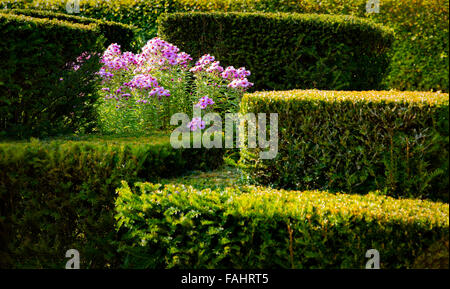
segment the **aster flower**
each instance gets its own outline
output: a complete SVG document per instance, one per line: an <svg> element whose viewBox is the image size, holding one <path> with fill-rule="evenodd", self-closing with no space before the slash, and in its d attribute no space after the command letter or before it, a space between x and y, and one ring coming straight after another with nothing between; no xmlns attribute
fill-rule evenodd
<svg viewBox="0 0 450 289"><path fill-rule="evenodd" d="M208 105L213 105L214 103L214 101L210 98L208 96L205 96L201 97L196 105L196 107L201 107L199 108L203 109L207 108Z"/></svg>

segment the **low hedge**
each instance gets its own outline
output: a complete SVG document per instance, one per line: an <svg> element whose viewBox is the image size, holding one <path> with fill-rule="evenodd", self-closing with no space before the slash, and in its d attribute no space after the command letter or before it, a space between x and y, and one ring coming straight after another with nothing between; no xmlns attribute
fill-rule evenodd
<svg viewBox="0 0 450 289"><path fill-rule="evenodd" d="M262 269L285 268L364 268L367 261L365 254L368 249L379 250L381 268L422 268L441 264L442 259L448 259L449 204L417 200L398 200L373 193L364 196L312 191L287 191L253 187L247 187L242 191L228 188L223 191L196 190L191 187L145 183L138 183L135 190L123 182L116 201L118 228L124 232L120 250L125 256L123 268L171 268ZM444 244L439 251L441 258L423 258L424 253L440 244Z"/></svg>
<svg viewBox="0 0 450 289"><path fill-rule="evenodd" d="M264 160L259 158L258 149L242 149L240 162L247 179L256 183L285 188L335 190L351 193L365 193L370 191L379 190L386 194L397 197L429 198L449 202L449 95L444 93L380 91L366 91L362 92L346 91L292 90L294 91L260 92L244 95L241 105L241 113L278 113L278 129L279 141L278 153L275 159Z"/></svg>
<svg viewBox="0 0 450 289"><path fill-rule="evenodd" d="M123 138L91 138L84 140L62 140L0 143L0 268L63 268L66 262L65 253L68 249L76 249L80 252L82 268L114 268L120 260L116 247L117 235L114 229L114 191L120 184L120 180L135 181L147 179L157 180L161 177L167 177L181 174L189 170L200 169L214 169L222 163L222 149L172 149L168 137L157 137Z"/></svg>
<svg viewBox="0 0 450 289"><path fill-rule="evenodd" d="M107 46L112 43L118 43L124 51L129 51L132 49L135 39L135 31L136 27L116 22L102 20L71 15L49 11L38 10L34 9L9 9L7 10L0 10L3 13L9 13L17 15L24 15L36 18L40 18L55 19L65 21L72 23L87 24L94 24L98 26L102 35L106 38L105 45Z"/></svg>
<svg viewBox="0 0 450 289"><path fill-rule="evenodd" d="M255 83L254 89L279 89L307 88L361 90L366 89L379 89L388 64L387 52L393 40L393 33L388 29L361 18L346 16L258 13L175 13L163 14L158 20L158 33L160 37L176 45L196 58L207 53L213 55L225 65L244 66L253 73L248 79Z"/></svg>
<svg viewBox="0 0 450 289"><path fill-rule="evenodd" d="M2 57L0 64L0 136L25 137L32 135L38 135L42 136L60 133L67 130L73 131L89 125L94 118L95 110L93 106L97 98L96 93L96 73L100 66L98 57L93 55L89 60L85 59L81 68L76 71L71 66L83 52L95 52L100 50L105 39L99 36L99 31L97 25L72 23L55 19L35 18L29 16L0 13L0 53Z"/></svg>

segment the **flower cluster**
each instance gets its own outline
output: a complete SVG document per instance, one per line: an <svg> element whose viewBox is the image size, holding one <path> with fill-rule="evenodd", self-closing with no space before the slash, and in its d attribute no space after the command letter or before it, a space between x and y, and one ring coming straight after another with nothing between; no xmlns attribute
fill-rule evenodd
<svg viewBox="0 0 450 289"><path fill-rule="evenodd" d="M236 69L232 66L230 66L226 68L224 72L222 72L221 76L225 79L231 80L236 79L242 79L247 77L250 75L250 71L246 70L245 67L242 67L238 69Z"/></svg>
<svg viewBox="0 0 450 289"><path fill-rule="evenodd" d="M198 103L194 106L199 107L202 109L206 109L210 104L212 106L214 103L214 101L210 98L207 96L203 96L203 97L199 99Z"/></svg>
<svg viewBox="0 0 450 289"><path fill-rule="evenodd" d="M158 87L158 83L155 77L154 77L149 74L137 74L139 75L135 75L131 81L127 83L124 85L128 86L133 89L149 89L153 87Z"/></svg>
<svg viewBox="0 0 450 289"><path fill-rule="evenodd" d="M145 64L155 68L155 67L160 68L170 66L180 65L184 68L187 67L187 63L192 59L189 54L184 52L180 52L179 48L157 37L155 37L147 42L147 43L142 49L140 60L141 64Z"/></svg>
<svg viewBox="0 0 450 289"><path fill-rule="evenodd" d="M100 62L102 66L98 73L103 79L102 93L104 101L101 107L105 126L112 130L131 129L139 129L151 127L167 129L167 121L174 112L189 112L193 105L203 110L211 108L216 112L225 112L235 110L244 91L253 85L246 79L251 73L243 67L236 69L232 66L224 68L211 54L202 55L192 68L188 70L192 59L190 55L182 51L175 46L157 37L148 41L139 53L125 52L121 51L120 45L113 43L102 53ZM191 120L188 126L192 131L205 128L205 122L199 117ZM189 71L196 75L193 83L189 81ZM89 55L81 55L80 60L85 59ZM185 101L191 99L194 103Z"/></svg>
<svg viewBox="0 0 450 289"><path fill-rule="evenodd" d="M228 84L228 87L235 88L241 88L246 89L252 86L253 84L246 79L248 78L237 78Z"/></svg>
<svg viewBox="0 0 450 289"><path fill-rule="evenodd" d="M191 131L196 131L198 129L204 129L206 124L205 123L200 117L194 117L191 122L188 123L187 127L190 128Z"/></svg>
<svg viewBox="0 0 450 289"><path fill-rule="evenodd" d="M165 89L161 87L155 87L150 91L149 96L153 96L157 95L159 98L160 99L162 95L163 96L169 97L170 95L170 91Z"/></svg>
<svg viewBox="0 0 450 289"><path fill-rule="evenodd" d="M218 61L214 61L208 69L207 67L206 71L209 73L222 73L224 70L222 66L220 66L220 62Z"/></svg>
<svg viewBox="0 0 450 289"><path fill-rule="evenodd" d="M216 66L220 63L216 62L215 61L215 57L208 54L204 55L194 64L196 65L189 70L194 73L202 71L206 69L206 67L210 65L211 64L215 63ZM222 67L221 69L223 69Z"/></svg>
<svg viewBox="0 0 450 289"><path fill-rule="evenodd" d="M243 67L237 69L232 66L229 66L224 69L220 64L220 62L215 60L214 56L207 54L199 59L196 63L194 67L190 69L191 72L196 73L203 71L210 73L217 74L225 80L230 82L227 86L231 88L241 88L245 90L253 85L253 83L249 82L247 78L251 73Z"/></svg>

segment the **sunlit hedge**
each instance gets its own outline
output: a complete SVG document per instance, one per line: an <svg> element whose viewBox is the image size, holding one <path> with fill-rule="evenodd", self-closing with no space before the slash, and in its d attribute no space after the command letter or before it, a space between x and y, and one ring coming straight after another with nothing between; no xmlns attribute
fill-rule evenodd
<svg viewBox="0 0 450 289"><path fill-rule="evenodd" d="M125 182L119 190L116 205L118 226L124 233L120 248L125 257L123 267L130 268L220 268L224 269L313 268L364 268L367 261L365 254L368 249L379 250L381 268L398 268L427 267L423 264L438 264L448 256L449 207L445 204L418 200L398 200L373 193L364 196L312 191L288 191L251 187L218 191L205 190L199 191L184 185L167 185L163 188L160 184L140 183L132 190ZM427 263L422 256L430 246L442 245L438 255L426 256Z"/></svg>
<svg viewBox="0 0 450 289"><path fill-rule="evenodd" d="M136 25L142 29L140 36L144 40L155 36L157 29L155 21L160 14L166 12L217 11L228 12L232 11L247 12L287 12L308 13L347 14L370 18L380 23L390 26L396 30L398 39L391 54L393 58L391 70L385 81L389 87L404 90L438 90L449 91L449 36L449 0L381 0L379 13L366 13L366 6L367 0L310 0L300 1L278 0L130 0L81 0L81 15ZM66 12L66 0L0 0L0 8L8 7L50 9Z"/></svg>
<svg viewBox="0 0 450 289"><path fill-rule="evenodd" d="M0 143L0 245L0 268L64 268L66 250L74 248L80 251L82 268L97 268L114 267L121 262L114 241L118 239L114 227L114 208L115 190L120 184L121 180L135 181L174 176L196 169L216 169L222 162L222 149L173 149L167 136L133 138L101 137L92 137L85 139Z"/></svg>
<svg viewBox="0 0 450 289"><path fill-rule="evenodd" d="M260 92L244 95L240 109L244 113L278 113L278 128L279 142L278 153L275 159L264 160L259 158L259 149L245 149L241 151L241 162L243 170L249 180L262 184L285 188L337 190L353 193L364 193L375 190L380 190L385 194L398 197L430 198L448 201L449 175L449 95L445 93L382 91L365 91L361 92L347 91L294 90L290 91Z"/></svg>

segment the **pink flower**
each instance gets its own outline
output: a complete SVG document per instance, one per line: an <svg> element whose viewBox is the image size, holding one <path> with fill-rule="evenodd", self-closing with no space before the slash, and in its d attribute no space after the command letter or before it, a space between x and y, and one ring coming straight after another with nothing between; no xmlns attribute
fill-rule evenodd
<svg viewBox="0 0 450 289"><path fill-rule="evenodd" d="M203 129L204 129L206 125L204 121L199 117L197 117L190 120L192 121L188 123L187 127L189 127L191 131L195 131L198 129L196 128Z"/></svg>
<svg viewBox="0 0 450 289"><path fill-rule="evenodd" d="M240 79L234 79L230 84L229 82L228 87L235 88L241 88L246 89L254 85L250 82L246 79L248 78L242 78Z"/></svg>
<svg viewBox="0 0 450 289"><path fill-rule="evenodd" d="M208 105L213 105L214 103L214 101L210 98L208 96L205 96L201 97L196 105L196 107L201 107L199 108L203 109L207 108Z"/></svg>

